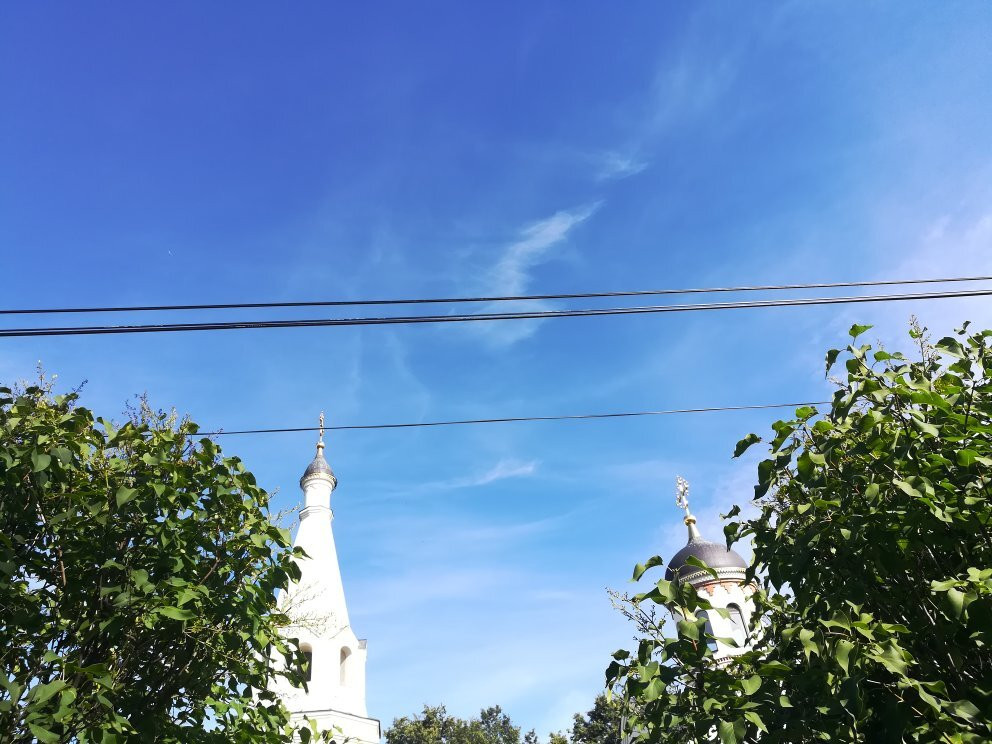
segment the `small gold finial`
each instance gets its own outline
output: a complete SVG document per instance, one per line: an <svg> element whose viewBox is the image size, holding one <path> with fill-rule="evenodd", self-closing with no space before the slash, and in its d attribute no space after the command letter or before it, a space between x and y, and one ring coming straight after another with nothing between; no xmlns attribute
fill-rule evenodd
<svg viewBox="0 0 992 744"><path fill-rule="evenodd" d="M319 437L317 446L318 450L322 450L324 447L324 413L325 412L321 411L319 417Z"/></svg>
<svg viewBox="0 0 992 744"><path fill-rule="evenodd" d="M681 476L677 476L676 481L676 504L685 511L684 524L688 527L690 540L700 538L700 534L696 526L696 519L690 511L689 504L689 482Z"/></svg>

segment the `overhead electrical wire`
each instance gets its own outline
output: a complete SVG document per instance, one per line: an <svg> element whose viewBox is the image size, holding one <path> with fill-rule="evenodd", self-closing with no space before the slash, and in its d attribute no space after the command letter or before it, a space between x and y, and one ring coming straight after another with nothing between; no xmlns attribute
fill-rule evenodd
<svg viewBox="0 0 992 744"><path fill-rule="evenodd" d="M621 418L716 412L762 410L803 406L828 405L830 401L726 406L627 412L549 416L513 417L400 423L343 425L267 428L197 432L199 436L237 435L329 431L400 429L503 423L561 421Z"/></svg>
<svg viewBox="0 0 992 744"><path fill-rule="evenodd" d="M132 325L17 328L0 329L0 337L23 337L89 335L255 329L441 323L622 315L780 307L927 300L987 296L992 295L992 289L895 294L787 299L622 307L443 315L399 316L251 321L235 321L200 323L179 323Z"/></svg>
<svg viewBox="0 0 992 744"><path fill-rule="evenodd" d="M600 292L444 298L341 300L194 304L41 308L0 309L0 315L13 314L65 314L170 311L319 307L479 303L648 296L819 289L987 281L992 280L992 276L932 278L793 284L698 288L685 288Z"/></svg>

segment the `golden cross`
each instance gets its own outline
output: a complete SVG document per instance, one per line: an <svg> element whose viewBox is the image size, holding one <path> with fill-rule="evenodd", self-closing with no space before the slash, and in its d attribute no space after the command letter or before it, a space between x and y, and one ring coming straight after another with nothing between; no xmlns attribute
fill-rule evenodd
<svg viewBox="0 0 992 744"><path fill-rule="evenodd" d="M676 503L680 508L684 509L687 515L689 515L689 483L681 476L677 476L676 481Z"/></svg>

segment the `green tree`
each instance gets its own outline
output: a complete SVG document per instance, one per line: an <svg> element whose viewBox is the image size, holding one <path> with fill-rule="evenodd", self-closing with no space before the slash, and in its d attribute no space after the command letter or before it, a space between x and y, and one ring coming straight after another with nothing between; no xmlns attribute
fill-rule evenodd
<svg viewBox="0 0 992 744"><path fill-rule="evenodd" d="M433 706L425 705L423 711L419 716L396 718L386 732L386 744L520 744L520 730L498 705L483 709L477 718L467 720L450 715L443 705ZM528 732L527 737L531 736L534 732Z"/></svg>
<svg viewBox="0 0 992 744"><path fill-rule="evenodd" d="M636 702L635 730L647 741L696 742L717 738L723 742L988 742L992 737L992 514L988 501L992 464L992 332L961 332L930 347L918 327L911 333L920 344L919 359L872 348L856 340L868 327L854 326L847 350L827 353L827 372L842 358L847 372L825 414L801 406L793 419L774 424L769 456L758 466L756 494L760 515L727 525L728 544L750 536L755 557L748 573L758 584L751 650L726 665L713 664L702 620L683 619L710 605L689 587L661 581L631 601L645 631L636 653L617 652L606 677ZM674 608L675 632L669 634L647 619L663 606ZM738 444L736 456L760 439L751 434ZM657 556L635 570L635 578L662 561Z"/></svg>
<svg viewBox="0 0 992 744"><path fill-rule="evenodd" d="M571 736L572 744L618 744L621 740L621 722L623 714L623 707L621 701L616 697L609 697L605 694L600 694L596 698L592 709L585 714L574 714Z"/></svg>
<svg viewBox="0 0 992 744"><path fill-rule="evenodd" d="M117 427L77 404L76 394L54 397L41 385L15 394L0 387L0 726L1 742L275 742L291 740L288 711L267 689L276 677L302 685L299 648L279 635L288 619L276 609L275 593L298 575L287 532L271 524L267 516L268 496L237 458L225 457L210 439L195 440L196 425L187 421L175 427L162 415Z"/></svg>
<svg viewBox="0 0 992 744"><path fill-rule="evenodd" d="M420 716L397 718L385 733L386 744L521 744L520 730L497 705L482 710L478 718L466 720L449 715L443 705L431 707L425 705ZM527 732L529 737L534 732Z"/></svg>
<svg viewBox="0 0 992 744"><path fill-rule="evenodd" d="M492 706L481 711L478 724L478 729L483 737L481 741L487 744L520 744L521 738L520 727L514 725L508 715L504 714L499 706Z"/></svg>

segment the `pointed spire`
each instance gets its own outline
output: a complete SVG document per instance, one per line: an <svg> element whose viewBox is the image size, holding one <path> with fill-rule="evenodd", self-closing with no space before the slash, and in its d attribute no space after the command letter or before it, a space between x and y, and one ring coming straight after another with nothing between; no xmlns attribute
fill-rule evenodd
<svg viewBox="0 0 992 744"><path fill-rule="evenodd" d="M337 479L324 456L324 414L322 410L319 417L319 434L315 456L301 478L300 484L302 488L304 484L307 480L316 477L321 477L329 479L332 484L332 490L336 487Z"/></svg>
<svg viewBox="0 0 992 744"><path fill-rule="evenodd" d="M676 479L676 504L685 511L685 515L684 522L688 529L688 536L690 541L703 539L696 525L696 518L692 514L689 507L689 482L679 475Z"/></svg>

